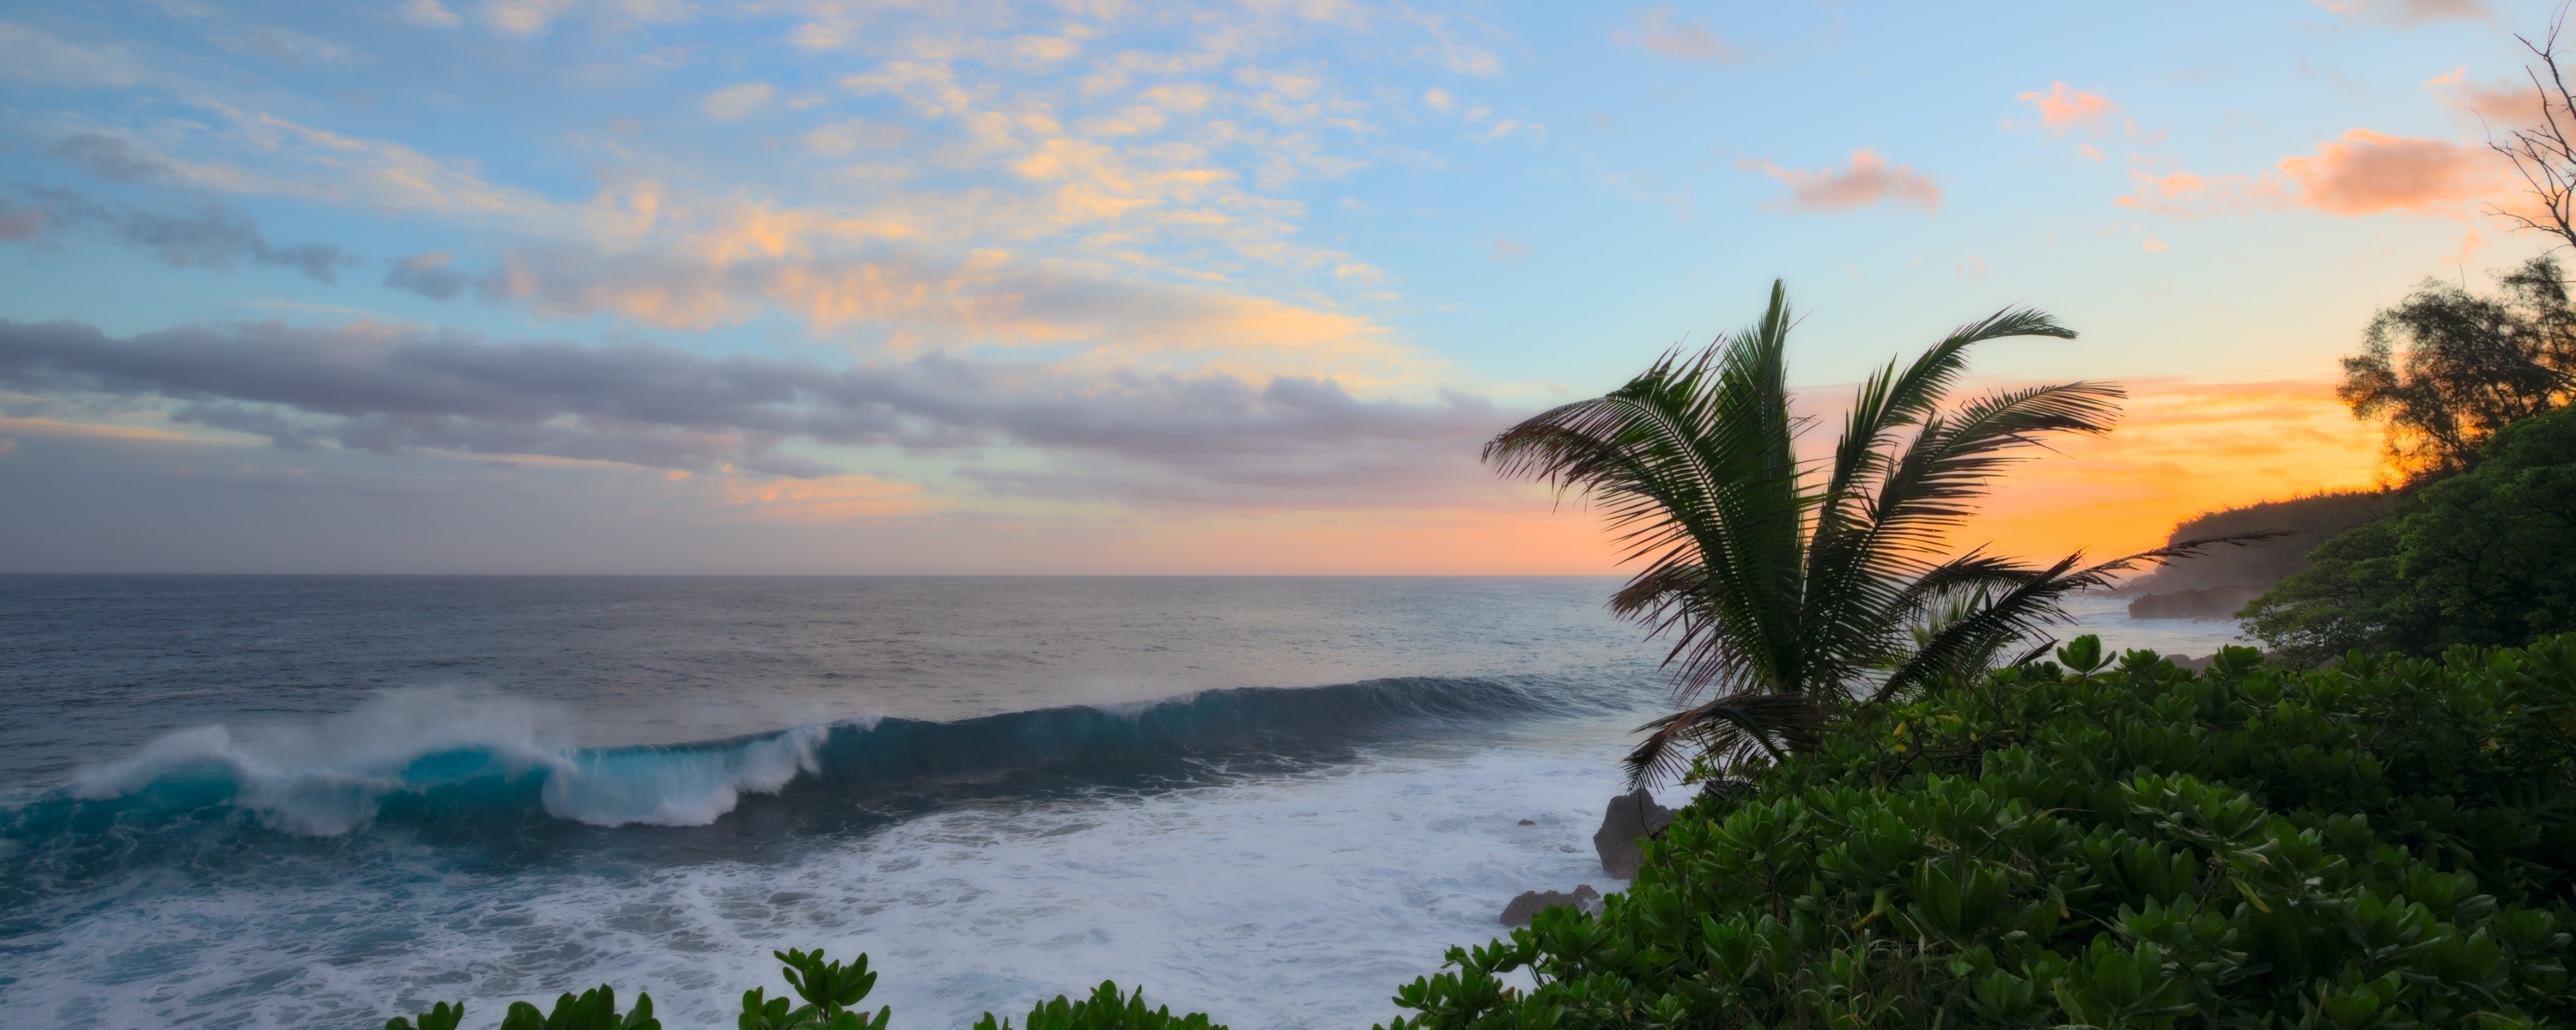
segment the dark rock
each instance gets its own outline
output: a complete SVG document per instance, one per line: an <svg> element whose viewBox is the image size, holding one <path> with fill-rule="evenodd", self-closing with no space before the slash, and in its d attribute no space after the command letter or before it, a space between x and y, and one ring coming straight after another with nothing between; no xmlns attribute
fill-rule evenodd
<svg viewBox="0 0 2576 1030"><path fill-rule="evenodd" d="M1640 788L1628 794L1615 797L1610 801L1602 825L1592 838L1606 874L1621 879L1633 879L1642 861L1642 851L1636 841L1657 835L1673 821L1673 811L1658 804L1646 789Z"/></svg>
<svg viewBox="0 0 2576 1030"><path fill-rule="evenodd" d="M1536 825L1535 821L1530 819L1523 819L1518 821L1518 825L1523 826L1531 826Z"/></svg>
<svg viewBox="0 0 2576 1030"><path fill-rule="evenodd" d="M1571 906L1590 914L1599 914L1603 907L1601 894L1588 884L1581 884L1571 894L1555 891L1527 891L1516 897L1507 905L1500 917L1500 922L1507 926L1529 926L1540 911L1557 906Z"/></svg>

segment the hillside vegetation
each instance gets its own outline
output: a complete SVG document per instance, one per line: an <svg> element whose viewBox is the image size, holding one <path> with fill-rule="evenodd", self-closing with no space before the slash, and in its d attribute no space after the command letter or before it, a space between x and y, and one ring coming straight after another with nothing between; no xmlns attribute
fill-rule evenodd
<svg viewBox="0 0 2576 1030"><path fill-rule="evenodd" d="M2123 591L2136 595L2128 607L2132 617L2224 619L2265 590L2307 567L2307 554L2329 538L2369 522L2387 510L2398 495L2386 490L2328 491L2205 513L2176 525L2167 542L2274 532L2282 535L2236 547L2219 548L2196 557L2168 564L2123 585Z"/></svg>
<svg viewBox="0 0 2576 1030"><path fill-rule="evenodd" d="M2315 665L2357 649L2427 656L2460 644L2513 645L2540 635L2576 630L2576 409L2563 408L2504 427L2493 436L2469 470L2410 490L2384 517L2329 540L2312 552L2313 566L2287 579L2243 609L2249 631L2283 662Z"/></svg>
<svg viewBox="0 0 2576 1030"><path fill-rule="evenodd" d="M2075 669L2041 663L1832 728L1816 753L1789 757L1697 802L1651 847L1641 876L1597 918L1558 908L1494 945L1450 953L1451 970L1406 986L1394 1030L1563 1026L1896 1027L2520 1027L2576 1021L2567 972L2570 871L2575 871L2576 635L2517 650L2455 650L2438 662L2357 656L2335 671L2283 672L2230 648L2202 675L2141 651L2104 670L2087 637L2060 653ZM1519 970L1536 978L1535 990L1508 990L1502 978Z"/></svg>

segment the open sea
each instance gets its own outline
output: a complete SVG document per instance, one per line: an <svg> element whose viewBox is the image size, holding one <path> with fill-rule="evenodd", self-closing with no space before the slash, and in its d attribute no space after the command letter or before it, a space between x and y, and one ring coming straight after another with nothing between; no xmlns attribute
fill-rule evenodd
<svg viewBox="0 0 2576 1030"><path fill-rule="evenodd" d="M1494 938L1502 905L1524 889L1612 888L1590 845L1632 726L1665 708L1659 648L1603 612L1614 579L132 577L0 576L0 1026L376 1027L437 1000L466 999L469 1029L493 1026L508 1003L613 983L623 999L645 988L668 1027L731 1026L744 988L782 989L771 949L867 952L897 1028L955 1028L1112 978L1177 1011L1202 1010L1235 1027L1365 1027L1394 1015L1393 988L1438 967L1446 947ZM2083 598L2074 610L2110 646L2205 654L2233 635L2232 623L2126 619L2116 598Z"/></svg>

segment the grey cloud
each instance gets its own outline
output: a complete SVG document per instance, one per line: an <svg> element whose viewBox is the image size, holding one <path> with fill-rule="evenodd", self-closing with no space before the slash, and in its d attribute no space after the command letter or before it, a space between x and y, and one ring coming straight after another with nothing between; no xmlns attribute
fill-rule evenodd
<svg viewBox="0 0 2576 1030"><path fill-rule="evenodd" d="M446 253L429 252L398 258L382 282L384 286L409 291L432 299L444 301L453 299L474 283L473 278L449 266L452 258Z"/></svg>
<svg viewBox="0 0 2576 1030"><path fill-rule="evenodd" d="M290 418L273 408L226 403L197 403L184 406L170 413L173 420L268 437L274 446L287 450L315 450L320 443L315 425Z"/></svg>
<svg viewBox="0 0 2576 1030"><path fill-rule="evenodd" d="M1478 444L1516 416L1481 398L1451 393L1432 403L1358 399L1331 381L1280 376L1260 385L1223 375L1073 374L1039 365L990 363L936 354L895 366L831 368L810 362L750 357L711 358L652 344L497 343L463 332L293 328L274 322L217 329L193 326L116 339L81 324L0 322L0 385L35 394L101 394L178 400L177 419L267 436L280 447L337 446L391 453L420 449L606 460L657 468L707 470L726 466L793 477L840 471L781 449L795 439L946 455L961 463L960 476L1000 492L1052 496L1108 496L1144 502L1330 507L1435 503L1494 486L1473 460ZM1044 471L984 468L977 456L995 445L1035 449L1048 457Z"/></svg>
<svg viewBox="0 0 2576 1030"><path fill-rule="evenodd" d="M68 190L29 189L31 204L13 207L0 200L0 238L32 238L47 228L90 228L116 241L151 252L173 267L205 267L229 271L243 264L291 268L325 284L335 282L338 269L356 262L335 244L308 242L285 246L272 245L254 219L224 204L207 203L170 208L144 209L105 204Z"/></svg>
<svg viewBox="0 0 2576 1030"><path fill-rule="evenodd" d="M0 199L0 240L18 240L31 239L41 235L45 227L45 221L42 210L34 207L13 205L4 199Z"/></svg>
<svg viewBox="0 0 2576 1030"><path fill-rule="evenodd" d="M259 265L294 268L318 282L335 283L337 268L351 262L337 245L309 242L282 247L270 244L254 220L224 206L209 204L188 213L129 211L108 215L103 221L109 233L127 243L150 250L175 267L198 265L229 270L237 260Z"/></svg>
<svg viewBox="0 0 2576 1030"><path fill-rule="evenodd" d="M123 183L154 183L178 181L179 175L173 167L145 155L121 138L95 133L84 133L65 138L52 149L52 153L77 169L98 179Z"/></svg>
<svg viewBox="0 0 2576 1030"><path fill-rule="evenodd" d="M174 267L206 267L229 271L242 264L295 269L319 282L335 282L338 269L356 263L335 244L311 242L282 246L271 243L253 218L223 203L187 200L179 171L115 136L87 132L65 138L50 149L53 155L91 178L110 183L149 187L164 198L181 198L176 205L146 208L104 203L72 191L43 188L26 189L31 204L14 207L0 199L0 239L31 239L50 227L92 229L125 244L150 251Z"/></svg>

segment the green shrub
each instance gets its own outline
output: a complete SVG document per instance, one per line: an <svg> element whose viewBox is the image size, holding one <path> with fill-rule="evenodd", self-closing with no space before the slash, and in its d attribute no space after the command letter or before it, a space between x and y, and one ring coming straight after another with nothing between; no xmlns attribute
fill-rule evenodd
<svg viewBox="0 0 2576 1030"><path fill-rule="evenodd" d="M1198 1012L1175 1018L1165 1007L1148 1011L1143 1004L1141 987L1133 996L1122 996L1114 982L1104 981L1088 999L1071 1000L1061 995L1032 1009L1021 1030L1227 1030L1223 1025L1211 1025L1207 1016ZM973 1030L1014 1030L1007 1018L999 1022L988 1011Z"/></svg>
<svg viewBox="0 0 2576 1030"><path fill-rule="evenodd" d="M639 994L635 1008L624 1014L617 1013L613 988L604 985L576 996L569 993L560 995L551 1013L544 1013L528 1002L513 1002L506 1011L499 1030L661 1030L661 1023L653 1017L649 995ZM463 1003L441 1003L413 1018L396 1017L387 1021L385 1030L457 1030L463 1015Z"/></svg>
<svg viewBox="0 0 2576 1030"><path fill-rule="evenodd" d="M2200 676L2144 651L2091 674L2042 663L1834 728L1820 747L1702 796L1654 843L1639 877L1597 917L1559 907L1491 945L1449 952L1451 969L1400 988L1393 1030L1567 1026L2507 1027L2576 1023L2568 970L2571 871L2576 873L2576 635L2513 650L2454 649L2440 662L2355 658L2338 670L2290 674L2262 666L2252 650L2228 649ZM1535 990L1507 989L1501 976L1520 969L1535 977Z"/></svg>
<svg viewBox="0 0 2576 1030"><path fill-rule="evenodd" d="M807 952L792 949L772 955L783 963L782 975L805 1004L791 1009L789 998L766 998L764 989L756 988L744 992L738 1030L885 1030L890 1019L890 1007L881 1007L873 1021L853 1009L871 990L878 976L867 971L868 958L863 952L853 963L827 962L821 951Z"/></svg>
<svg viewBox="0 0 2576 1030"><path fill-rule="evenodd" d="M857 1005L870 993L877 979L864 953L848 964L829 960L819 951L772 952L783 965L782 974L797 998L769 997L761 987L744 992L737 1030L887 1030L891 1007L881 1007L871 1019ZM1145 1009L1140 988L1133 996L1122 996L1114 982L1104 981L1088 999L1074 1000L1062 995L1034 1007L1022 1030L1227 1030L1199 1012L1175 1017L1164 1007ZM499 1030L661 1030L648 995L639 994L634 1010L621 1016L616 1010L613 990L605 985L577 996L562 994L550 1015L523 1001L511 1004ZM414 1017L396 1017L387 1021L385 1030L457 1030L463 1017L463 1002L441 1002ZM986 1012L974 1030L1015 1030L1010 1022Z"/></svg>

